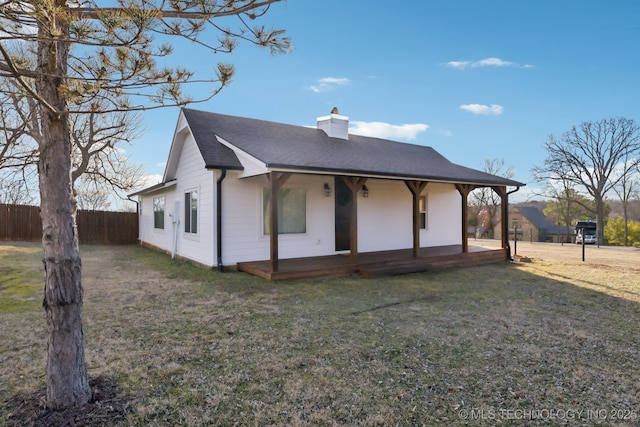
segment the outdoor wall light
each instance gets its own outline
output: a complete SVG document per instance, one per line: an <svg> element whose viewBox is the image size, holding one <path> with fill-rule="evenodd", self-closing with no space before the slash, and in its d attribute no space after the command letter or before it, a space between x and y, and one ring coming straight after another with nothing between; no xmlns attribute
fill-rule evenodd
<svg viewBox="0 0 640 427"><path fill-rule="evenodd" d="M365 184L362 188L363 197L367 198L368 196L369 198L369 191L366 185Z"/></svg>
<svg viewBox="0 0 640 427"><path fill-rule="evenodd" d="M329 184L328 183L324 183L324 193L325 197L330 197L331 195L331 188Z"/></svg>

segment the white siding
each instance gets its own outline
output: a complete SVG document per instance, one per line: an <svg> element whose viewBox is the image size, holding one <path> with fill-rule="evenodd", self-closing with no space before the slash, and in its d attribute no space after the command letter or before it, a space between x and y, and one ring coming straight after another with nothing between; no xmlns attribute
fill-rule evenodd
<svg viewBox="0 0 640 427"><path fill-rule="evenodd" d="M378 180L367 180L366 185L369 190L369 197L364 198L361 191L358 196L358 251L363 252L411 248L413 244L412 223L412 194L402 181Z"/></svg>
<svg viewBox="0 0 640 427"><path fill-rule="evenodd" d="M229 172L222 186L223 245L222 256L224 266L243 261L269 259L270 255L270 242L269 235L263 235L262 200L263 188L267 185L264 176L238 179L239 172ZM323 182L331 183L333 178L307 175L292 175L283 187L306 189L307 202L306 208L307 220L307 231L303 234L279 235L279 258L288 258L334 254L334 230L333 197L324 197Z"/></svg>
<svg viewBox="0 0 640 427"><path fill-rule="evenodd" d="M177 185L140 198L140 237L142 241L171 252L174 240L174 205L178 203L176 254L208 266L217 265L216 242L216 181L221 172L206 170L201 155L191 136L187 134L176 169ZM241 178L242 171L229 171L222 184L222 263L228 266L244 261L270 259L270 238L263 233L262 205L263 189L267 184L264 176ZM369 198L358 193L358 243L360 252L412 248L412 195L404 183L400 181L369 179L366 184L369 190ZM334 187L334 177L328 176L294 174L285 182L284 187L306 189L306 233L279 235L279 255L281 259L335 254L335 242L334 191L329 198L324 195L324 182ZM453 185L429 183L423 193L427 198L427 230L421 230L421 247L461 244L461 198ZM193 190L198 190L198 231L196 235L184 232L184 194ZM165 196L165 230L153 229L153 197Z"/></svg>
<svg viewBox="0 0 640 427"><path fill-rule="evenodd" d="M423 247L462 244L462 208L461 206L462 200L460 195L453 184L445 184L429 183L423 192L427 197L428 210L427 215L427 230L421 230L421 246Z"/></svg>
<svg viewBox="0 0 640 427"><path fill-rule="evenodd" d="M170 252L172 244L172 233L173 227L171 213L172 215L175 195L174 188L170 188L150 194L144 196L139 199L139 237L141 241ZM164 229L156 229L154 226L154 221L153 198L165 196Z"/></svg>
<svg viewBox="0 0 640 427"><path fill-rule="evenodd" d="M403 181L368 180L366 184L369 190L369 197L365 198L360 193L358 199L358 248L360 252L365 252L411 248L413 244L413 233L412 194ZM421 247L461 244L461 198L454 185L448 184L428 183L422 194L427 197L427 229L421 230L420 236Z"/></svg>
<svg viewBox="0 0 640 427"><path fill-rule="evenodd" d="M208 266L214 266L215 241L214 237L215 223L214 198L214 191L215 176L213 171L206 170L204 161L191 133L186 133L176 171L177 183L175 191L176 200L179 204L179 218L180 222L177 243L177 256L187 258ZM193 234L185 232L184 222L185 208L185 192L198 191L197 233Z"/></svg>
<svg viewBox="0 0 640 427"><path fill-rule="evenodd" d="M229 172L223 184L223 265L231 265L244 261L269 259L269 236L263 234L262 215L262 192L267 183L263 176L238 179L240 172ZM378 180L368 180L369 198L363 198L361 191L358 195L358 243L360 252L411 248L413 243L412 226L412 194L402 181ZM294 175L285 183L284 187L307 189L307 233L279 236L279 255L280 259L335 254L334 217L334 195L325 198L323 186L326 181L333 189L333 177L328 176ZM453 185L429 183L423 193L428 197L428 230L421 230L421 247L461 244L461 221L460 196Z"/></svg>
<svg viewBox="0 0 640 427"><path fill-rule="evenodd" d="M140 201L140 240L169 252L175 251L177 256L187 258L208 266L213 266L215 262L215 244L214 235L215 225L214 206L215 176L214 172L206 170L202 157L190 133L184 132L177 136L173 144L176 153L180 153L175 172L176 184L170 188L141 196ZM198 191L197 234L185 233L184 208L185 193L194 190ZM165 230L154 229L153 198L165 194Z"/></svg>

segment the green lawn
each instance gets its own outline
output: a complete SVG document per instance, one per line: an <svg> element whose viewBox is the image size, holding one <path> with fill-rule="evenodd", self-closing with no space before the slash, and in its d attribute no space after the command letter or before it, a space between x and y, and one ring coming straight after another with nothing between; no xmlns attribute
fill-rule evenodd
<svg viewBox="0 0 640 427"><path fill-rule="evenodd" d="M269 282L240 273L219 273L168 260L168 256L134 246L114 247L83 246L84 320L88 369L93 378L108 378L118 383L131 408L124 418L112 418L106 425L403 425L541 425L638 425L640 421L640 286L636 264L626 268L537 260L529 264L503 264L376 279L352 278L287 282ZM45 320L40 304L42 291L41 252L37 246L0 246L0 266L0 289L0 401L33 393L44 388ZM0 408L0 425L9 415Z"/></svg>

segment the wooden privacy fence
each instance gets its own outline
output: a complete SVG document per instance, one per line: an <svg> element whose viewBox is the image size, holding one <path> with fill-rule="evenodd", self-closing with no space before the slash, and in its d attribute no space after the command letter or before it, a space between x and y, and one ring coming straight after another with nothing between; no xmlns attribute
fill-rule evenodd
<svg viewBox="0 0 640 427"><path fill-rule="evenodd" d="M136 213L126 212L96 211L79 210L76 217L77 222L79 239L81 244L132 244L137 242L138 236L138 218ZM32 206L0 204L0 240L13 241L42 241L42 228L38 206Z"/></svg>

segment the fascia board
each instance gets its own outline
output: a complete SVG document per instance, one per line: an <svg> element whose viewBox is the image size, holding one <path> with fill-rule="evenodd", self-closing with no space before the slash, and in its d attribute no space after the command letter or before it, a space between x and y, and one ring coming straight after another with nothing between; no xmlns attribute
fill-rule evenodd
<svg viewBox="0 0 640 427"><path fill-rule="evenodd" d="M239 177L244 178L265 174L269 171L265 163L257 158L240 149L220 136L216 135L216 138L219 143L230 149L234 152L241 163L244 169Z"/></svg>
<svg viewBox="0 0 640 427"><path fill-rule="evenodd" d="M163 182L167 182L176 178L175 176L183 145L183 143L177 143L179 138L184 142L187 133L192 134L187 121L182 112L180 112L178 122L177 122L172 141L163 176Z"/></svg>

